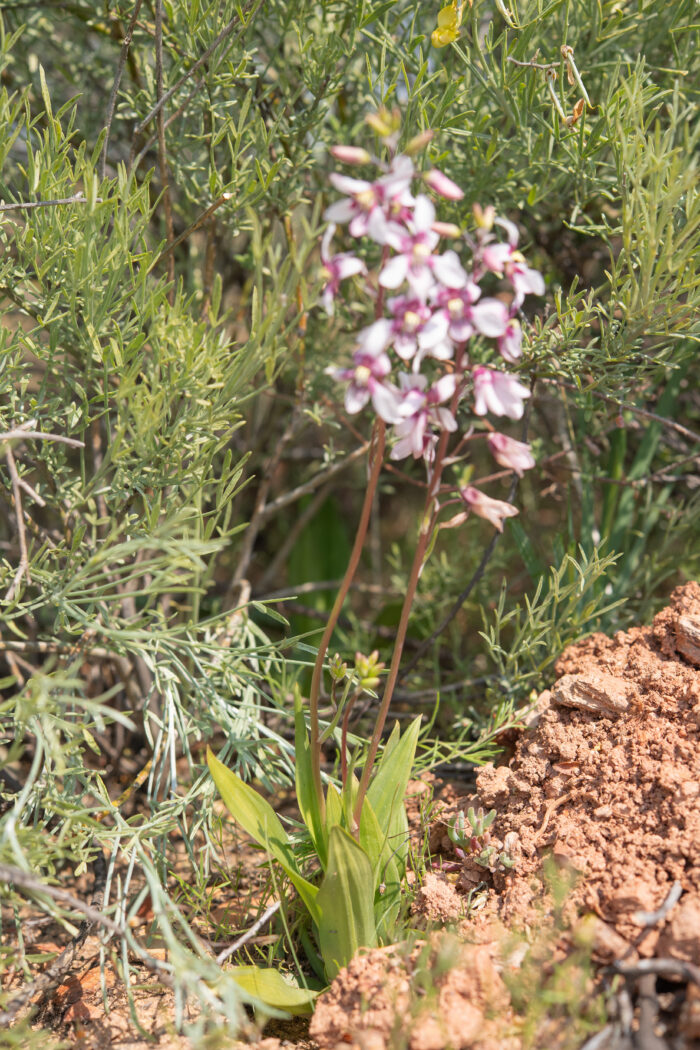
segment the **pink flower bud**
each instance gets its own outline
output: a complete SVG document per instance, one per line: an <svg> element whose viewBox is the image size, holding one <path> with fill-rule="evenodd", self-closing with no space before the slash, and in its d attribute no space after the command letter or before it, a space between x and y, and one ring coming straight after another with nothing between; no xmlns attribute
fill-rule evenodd
<svg viewBox="0 0 700 1050"><path fill-rule="evenodd" d="M532 455L529 444L518 441L503 434L494 432L489 435L488 440L489 448L498 464L513 470L522 478L524 471L535 467L535 461Z"/></svg>
<svg viewBox="0 0 700 1050"><path fill-rule="evenodd" d="M489 521L499 532L503 532L503 524L505 519L518 514L518 509L506 502L492 498L472 486L468 486L460 490L460 494L467 505L473 513Z"/></svg>
<svg viewBox="0 0 700 1050"><path fill-rule="evenodd" d="M462 231L461 231L460 227L453 223L439 221L435 221L430 228L441 236L448 237L459 237Z"/></svg>
<svg viewBox="0 0 700 1050"><path fill-rule="evenodd" d="M412 138L407 144L403 152L409 156L414 156L428 145L434 136L434 130L427 129Z"/></svg>
<svg viewBox="0 0 700 1050"><path fill-rule="evenodd" d="M464 193L459 186L438 169L432 169L424 175L424 181L437 193L446 199L455 201L460 200L464 197Z"/></svg>
<svg viewBox="0 0 700 1050"><path fill-rule="evenodd" d="M331 147L330 152L336 159L344 163L355 165L362 165L371 162L371 156L367 150L360 147L341 145Z"/></svg>

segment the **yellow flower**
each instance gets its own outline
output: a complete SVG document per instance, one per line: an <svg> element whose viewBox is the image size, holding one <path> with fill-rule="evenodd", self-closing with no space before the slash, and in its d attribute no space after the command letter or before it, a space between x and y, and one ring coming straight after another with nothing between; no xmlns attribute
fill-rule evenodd
<svg viewBox="0 0 700 1050"><path fill-rule="evenodd" d="M433 31L431 38L433 46L440 49L458 38L462 19L464 4L454 2L440 10L437 21L437 28Z"/></svg>

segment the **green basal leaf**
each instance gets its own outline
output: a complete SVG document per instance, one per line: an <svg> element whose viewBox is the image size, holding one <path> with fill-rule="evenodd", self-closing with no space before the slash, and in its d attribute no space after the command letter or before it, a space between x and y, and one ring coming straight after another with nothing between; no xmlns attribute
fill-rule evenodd
<svg viewBox="0 0 700 1050"><path fill-rule="evenodd" d="M388 844L403 866L408 849L407 827L404 804L404 798L414 761L421 720L420 715L409 726L403 735L399 737L398 723L393 730L368 790L367 795L380 828L386 828Z"/></svg>
<svg viewBox="0 0 700 1050"><path fill-rule="evenodd" d="M211 774L224 802L232 816L257 843L265 848L282 867L295 887L314 922L320 921L316 902L319 889L300 875L287 834L271 806L251 787L216 758L212 751L207 749L207 761Z"/></svg>
<svg viewBox="0 0 700 1050"><path fill-rule="evenodd" d="M328 866L317 897L317 904L322 916L318 926L319 943L328 980L332 980L360 947L376 947L377 937L374 919L372 867L366 853L345 829L337 825L330 829Z"/></svg>
<svg viewBox="0 0 700 1050"><path fill-rule="evenodd" d="M302 818L308 830L322 868L326 869L328 848L326 827L323 822L313 781L309 735L306 729L303 707L300 691L297 684L294 691L295 737L295 773L297 800Z"/></svg>
<svg viewBox="0 0 700 1050"><path fill-rule="evenodd" d="M328 833L332 827L343 824L344 820L344 810L341 795L333 784L329 784L326 797L326 828Z"/></svg>
<svg viewBox="0 0 700 1050"><path fill-rule="evenodd" d="M291 984L275 969L249 965L235 967L230 971L237 985L250 997L276 1010L283 1010L295 1015L307 1015L313 1012L313 1003L319 992L297 987Z"/></svg>

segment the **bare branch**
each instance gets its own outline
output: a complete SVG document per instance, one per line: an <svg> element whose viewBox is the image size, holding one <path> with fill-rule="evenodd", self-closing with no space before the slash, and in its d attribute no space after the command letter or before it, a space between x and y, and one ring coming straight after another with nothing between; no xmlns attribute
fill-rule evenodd
<svg viewBox="0 0 700 1050"><path fill-rule="evenodd" d="M116 101L121 81L138 16L143 0L136 0L132 16L124 37L115 79L109 101L105 121L105 137L102 151L101 164L101 178L104 179L106 174L107 157L110 134L116 105Z"/></svg>
<svg viewBox="0 0 700 1050"><path fill-rule="evenodd" d="M79 192L69 198L55 199L31 202L22 202L6 203L0 204L0 212L7 212L15 210L27 210L79 203L84 204L89 203L80 190ZM94 199L98 204L103 202L102 198L98 197Z"/></svg>

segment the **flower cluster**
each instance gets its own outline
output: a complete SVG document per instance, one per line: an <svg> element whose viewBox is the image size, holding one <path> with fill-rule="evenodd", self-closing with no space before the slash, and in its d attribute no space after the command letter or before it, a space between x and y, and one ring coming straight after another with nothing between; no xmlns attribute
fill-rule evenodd
<svg viewBox="0 0 700 1050"><path fill-rule="evenodd" d="M367 284L376 301L375 321L357 334L351 367L326 369L336 379L346 383L345 408L352 415L371 403L376 414L392 428L391 459L423 458L430 469L441 433L457 431L457 406L470 397L474 416L496 415L519 421L530 390L503 367L492 364L493 350L487 364L472 360L467 348L494 346L499 359L507 365L517 362L522 352L522 329L518 318L525 295L545 293L541 274L528 266L518 247L518 230L510 220L497 217L493 209L475 206L476 234L463 237L458 226L438 220L435 204L425 189L453 202L465 196L460 188L437 168L419 174L410 155L395 155L384 165L362 148L341 146L333 149L335 158L352 165L374 164L380 171L372 181L334 172L330 181L343 196L324 212L328 225L321 247L325 282L322 301L330 314L343 278L368 274L365 262L351 251L331 255L330 245L338 226L346 226L350 236L359 242L367 238L382 250L375 285ZM528 445L490 428L487 444L498 465L521 474L535 464ZM491 521L498 530L516 509L467 485L459 491L467 510ZM454 249L442 247L445 238L457 238L471 250L468 266ZM487 295L481 285L491 286L497 294Z"/></svg>

